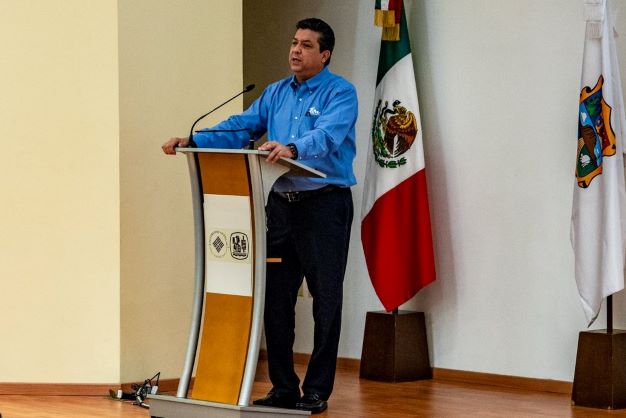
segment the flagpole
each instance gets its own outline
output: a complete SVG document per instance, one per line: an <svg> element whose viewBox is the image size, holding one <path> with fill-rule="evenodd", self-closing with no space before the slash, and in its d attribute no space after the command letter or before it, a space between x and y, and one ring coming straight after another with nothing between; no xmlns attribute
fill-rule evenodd
<svg viewBox="0 0 626 418"><path fill-rule="evenodd" d="M608 295L606 301L607 299L607 333L612 335L613 331L613 310L612 295Z"/></svg>

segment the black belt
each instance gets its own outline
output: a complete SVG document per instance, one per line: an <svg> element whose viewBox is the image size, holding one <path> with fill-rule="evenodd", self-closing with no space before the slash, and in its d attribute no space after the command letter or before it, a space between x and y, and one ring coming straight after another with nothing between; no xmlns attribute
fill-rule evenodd
<svg viewBox="0 0 626 418"><path fill-rule="evenodd" d="M327 185L323 187L318 189L304 191L284 192L280 192L272 191L275 195L289 202L297 202L311 197L329 192L340 189L340 187L333 185Z"/></svg>

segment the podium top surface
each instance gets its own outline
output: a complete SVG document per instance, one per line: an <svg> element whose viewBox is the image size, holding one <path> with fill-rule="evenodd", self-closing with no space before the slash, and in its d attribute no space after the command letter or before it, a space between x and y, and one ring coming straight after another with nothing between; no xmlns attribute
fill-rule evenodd
<svg viewBox="0 0 626 418"><path fill-rule="evenodd" d="M279 164L289 169L292 175L311 177L327 178L326 174L292 159L282 157L276 162ZM200 148L177 147L174 151L184 153L210 153L233 154L244 154L257 155L265 157L271 153L268 151L241 149Z"/></svg>

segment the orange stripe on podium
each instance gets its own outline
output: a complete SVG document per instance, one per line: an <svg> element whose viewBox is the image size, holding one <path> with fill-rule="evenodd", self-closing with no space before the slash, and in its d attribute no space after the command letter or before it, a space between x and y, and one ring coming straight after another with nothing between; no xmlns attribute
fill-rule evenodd
<svg viewBox="0 0 626 418"><path fill-rule="evenodd" d="M250 192L248 168L246 162L246 156L241 154L198 153L202 181L203 193L207 194L226 195L250 196Z"/></svg>
<svg viewBox="0 0 626 418"><path fill-rule="evenodd" d="M237 404L243 376L249 339L252 313L252 298L244 296L206 293L205 300L205 310L199 356L197 369L191 397L195 399L231 404Z"/></svg>

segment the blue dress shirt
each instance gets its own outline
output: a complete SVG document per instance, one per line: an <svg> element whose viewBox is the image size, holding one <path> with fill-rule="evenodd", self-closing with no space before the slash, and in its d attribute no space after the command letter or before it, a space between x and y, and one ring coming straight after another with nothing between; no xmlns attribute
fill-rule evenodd
<svg viewBox="0 0 626 418"><path fill-rule="evenodd" d="M356 90L352 84L340 76L333 74L325 67L322 71L302 83L298 83L294 77L289 77L269 85L258 99L245 112L231 117L210 129L246 129L258 138L267 132L268 139L284 144L293 143L297 148L299 161L326 174L328 178L315 178L291 176L285 175L278 179L273 189L280 192L312 190L330 184L346 187L356 184L352 166L356 154L355 137L355 127L358 111ZM208 133L198 132L193 138L198 147L215 148L241 148L247 144L251 134L247 132L227 133Z"/></svg>

